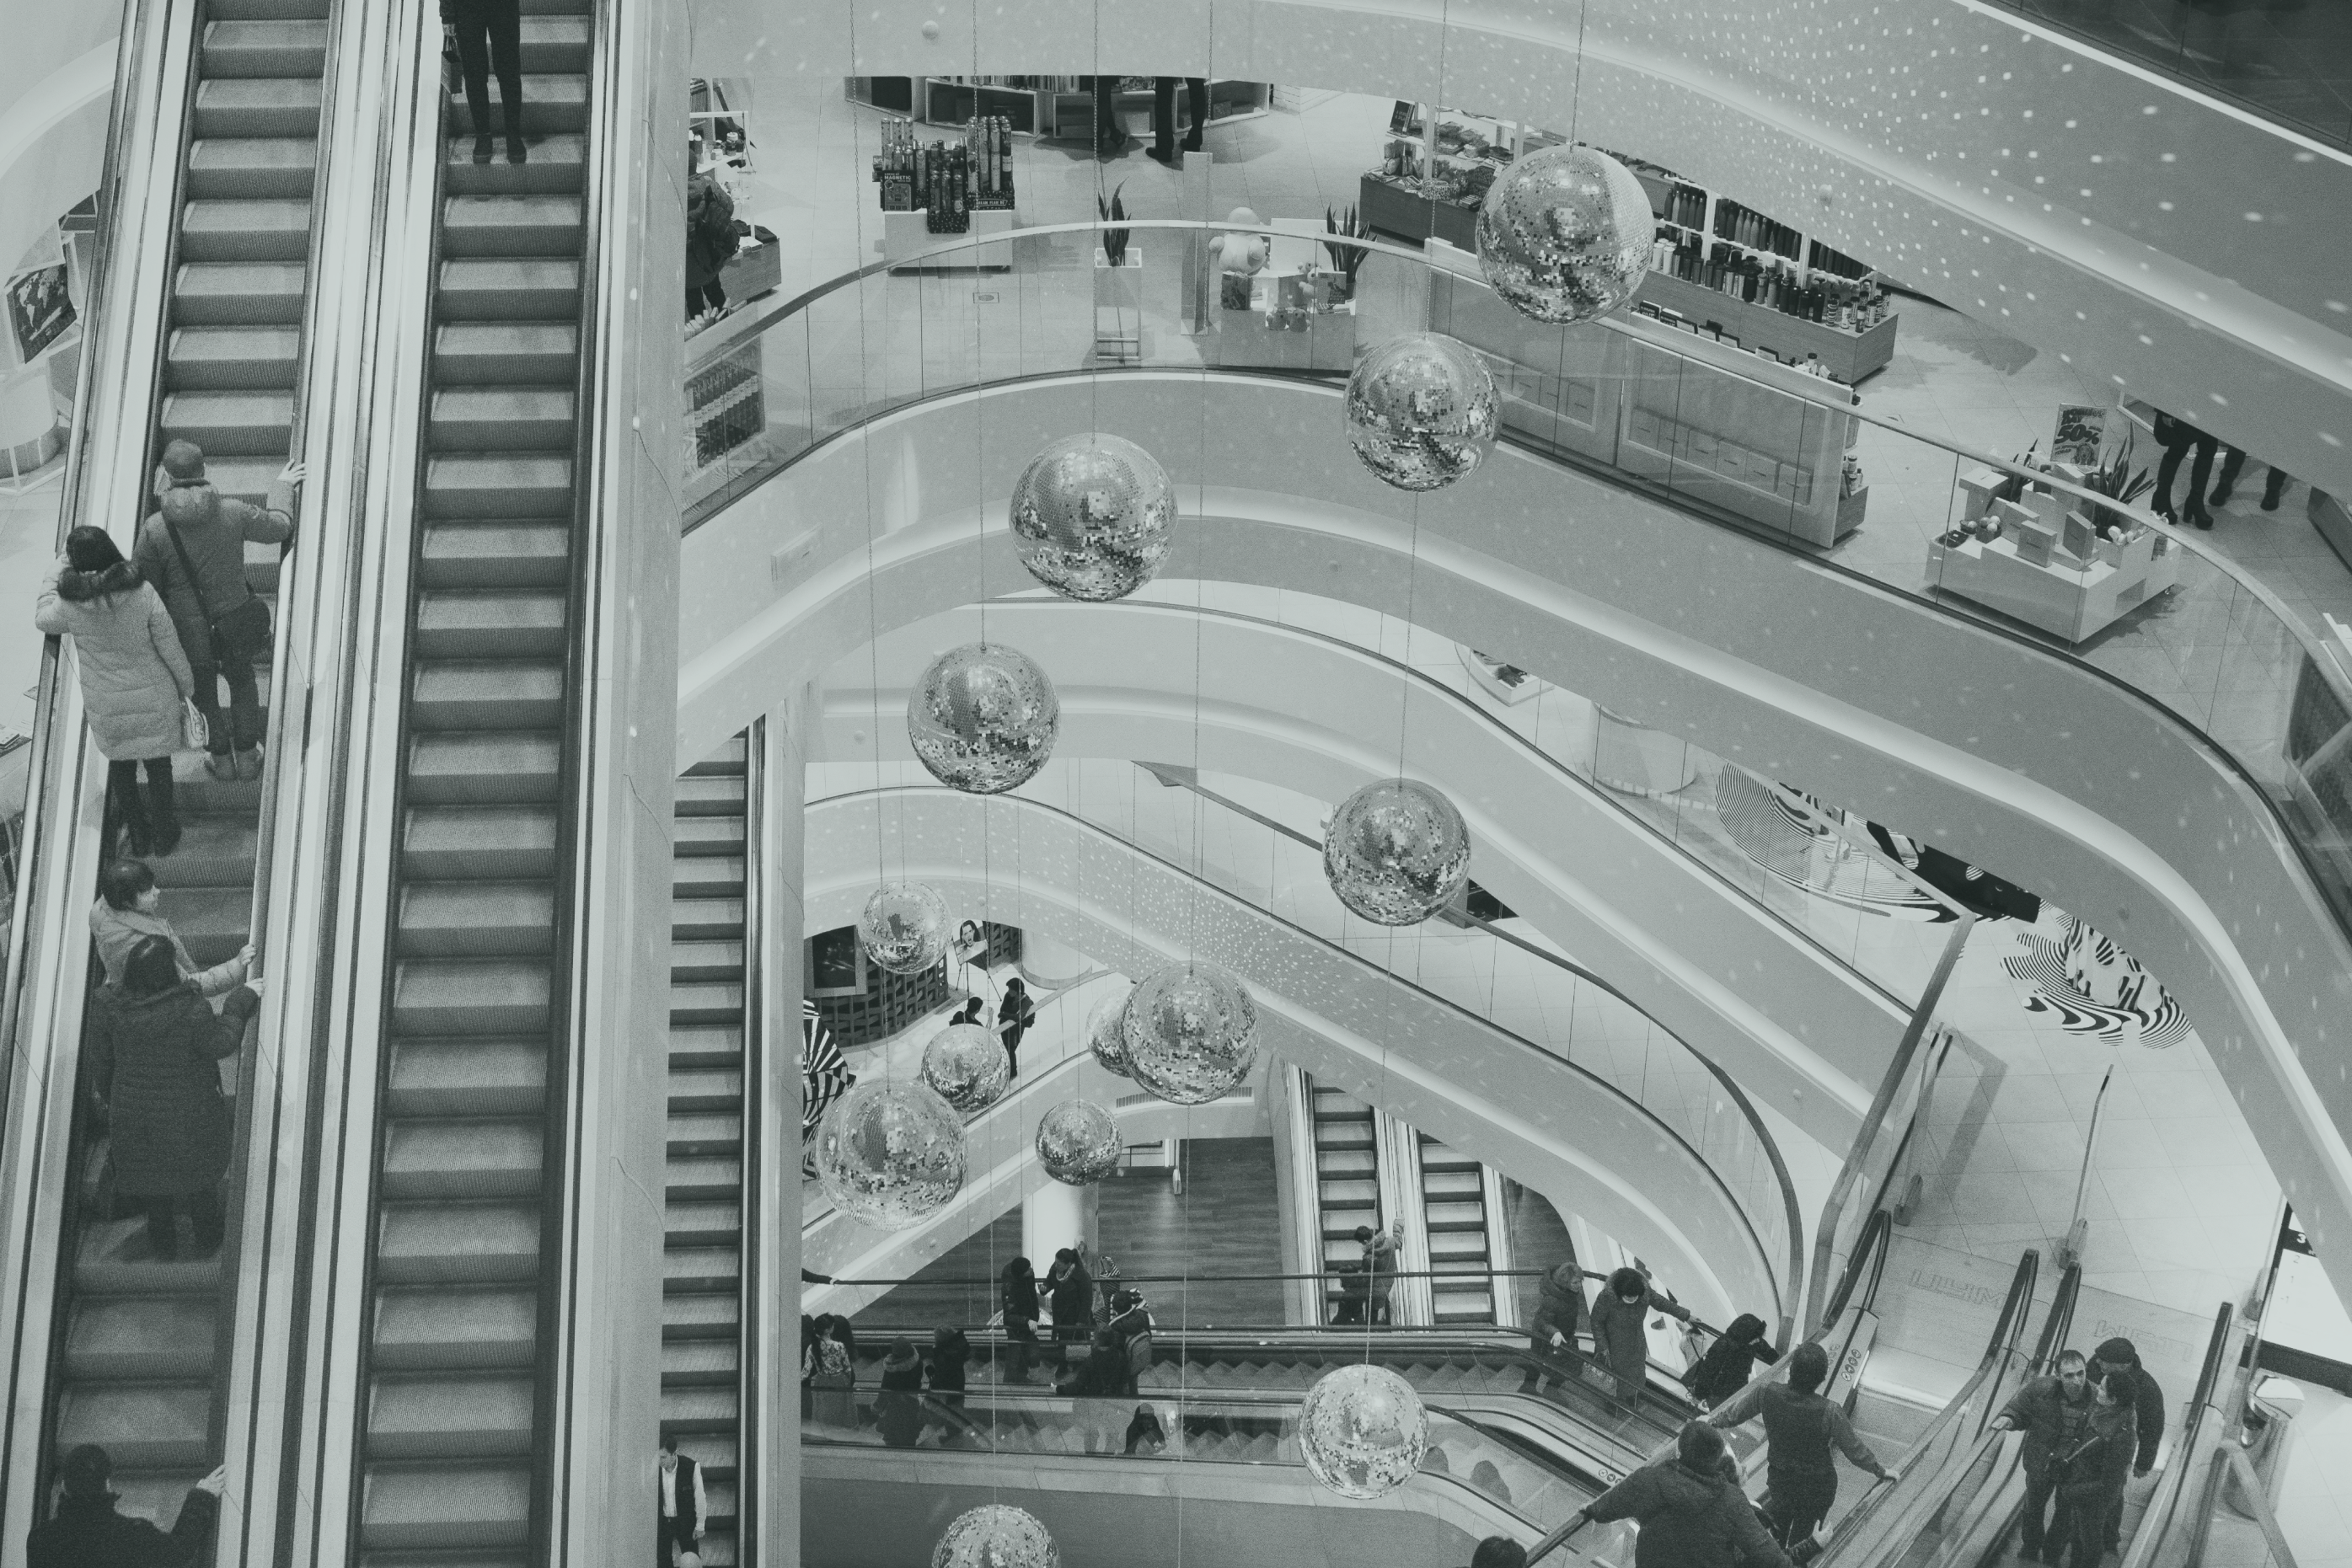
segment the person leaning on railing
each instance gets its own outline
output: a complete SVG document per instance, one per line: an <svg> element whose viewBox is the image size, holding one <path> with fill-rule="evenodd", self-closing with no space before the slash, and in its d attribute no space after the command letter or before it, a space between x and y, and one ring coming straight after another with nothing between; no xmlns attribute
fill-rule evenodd
<svg viewBox="0 0 2352 1568"><path fill-rule="evenodd" d="M1828 1373L1828 1354L1818 1343L1807 1343L1791 1353L1787 1382L1769 1384L1759 1391L1756 1413L1763 1419L1768 1441L1768 1495L1764 1507L1780 1545L1792 1549L1811 1537L1834 1502L1839 1484L1832 1450L1842 1451L1851 1463L1884 1482L1896 1479L1859 1437L1842 1406L1817 1392Z"/></svg>
<svg viewBox="0 0 2352 1568"><path fill-rule="evenodd" d="M2021 1387L1992 1422L1996 1429L2024 1431L2021 1457L2027 1485L2021 1534L2021 1556L2028 1561L2053 1561L2067 1537L2063 1507L2054 1525L2049 1520L2050 1503L2059 1479L2057 1458L2078 1444L2093 1406L2084 1357L2072 1349L2057 1357L2057 1375L2036 1377Z"/></svg>
<svg viewBox="0 0 2352 1568"><path fill-rule="evenodd" d="M1646 1385L1647 1341L1643 1320L1649 1311L1657 1311L1688 1324L1693 1317L1689 1310L1655 1291L1640 1270L1623 1266L1611 1274L1606 1288L1591 1306L1591 1322L1596 1354L1614 1377L1620 1398L1637 1400Z"/></svg>
<svg viewBox="0 0 2352 1568"><path fill-rule="evenodd" d="M1793 1568L1789 1556L1764 1529L1729 1467L1722 1432L1702 1420L1692 1420L1680 1428L1675 1456L1640 1469L1579 1511L1595 1523L1633 1519L1641 1527L1634 1550L1634 1568Z"/></svg>

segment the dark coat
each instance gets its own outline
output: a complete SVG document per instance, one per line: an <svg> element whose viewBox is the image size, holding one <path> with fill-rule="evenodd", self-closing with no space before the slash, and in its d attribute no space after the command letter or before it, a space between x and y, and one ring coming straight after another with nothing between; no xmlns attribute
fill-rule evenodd
<svg viewBox="0 0 2352 1568"><path fill-rule="evenodd" d="M2024 1434L2021 1459L2029 1474L2039 1475L2049 1466L2067 1431L2069 1407L2059 1378L2044 1375L2024 1384L2000 1412ZM2090 1388L2084 1386L2081 1399L2071 1406L2079 1441L2079 1428L2095 1402Z"/></svg>
<svg viewBox="0 0 2352 1568"><path fill-rule="evenodd" d="M2130 1382L2118 1405L2134 1415L2137 1436L2137 1458L2134 1469L2144 1472L2153 1467L2160 1446L2166 1421L2165 1401L2160 1387L2144 1367L2136 1365L2124 1375Z"/></svg>
<svg viewBox="0 0 2352 1568"><path fill-rule="evenodd" d="M1053 1318L1057 1329L1074 1325L1092 1325L1094 1296L1092 1278L1082 1265L1074 1265L1066 1274L1053 1283L1051 1290Z"/></svg>
<svg viewBox="0 0 2352 1568"><path fill-rule="evenodd" d="M115 1511L113 1494L95 1502L61 1499L54 1517L28 1532L26 1568L181 1568L199 1561L212 1540L219 1500L209 1492L192 1488L184 1498L173 1531L168 1535L146 1520L123 1516Z"/></svg>
<svg viewBox="0 0 2352 1568"><path fill-rule="evenodd" d="M1738 1487L1717 1475L1703 1475L1667 1458L1635 1471L1589 1505L1588 1515L1599 1523L1632 1518L1642 1524L1634 1554L1635 1568L1790 1568L1790 1560L1761 1526L1752 1505Z"/></svg>
<svg viewBox="0 0 2352 1568"><path fill-rule="evenodd" d="M877 1405L877 1425L887 1445L898 1448L915 1447L924 1424L921 1396L925 1365L919 1355L910 1354L902 1365L886 1360L882 1364Z"/></svg>
<svg viewBox="0 0 2352 1568"><path fill-rule="evenodd" d="M1604 1286L1591 1307L1591 1330L1597 1356L1624 1386L1638 1391L1646 1380L1647 1343L1643 1320L1650 1311L1658 1311L1687 1323L1691 1312L1649 1289L1640 1302L1628 1305Z"/></svg>
<svg viewBox="0 0 2352 1568"><path fill-rule="evenodd" d="M695 1539L704 1522L697 1510L697 1462L689 1457L682 1453L678 1455L675 1479L677 1518L682 1537L689 1542ZM665 1479L657 1464L655 1472L655 1507L657 1520L659 1517Z"/></svg>
<svg viewBox="0 0 2352 1568"><path fill-rule="evenodd" d="M1883 1465L1855 1430L1842 1406L1816 1392L1801 1393L1785 1383L1773 1383L1759 1391L1758 1408L1768 1436L1768 1475L1773 1479L1834 1478L1833 1448L1843 1454L1856 1468L1874 1476L1885 1476Z"/></svg>
<svg viewBox="0 0 2352 1568"><path fill-rule="evenodd" d="M2094 1408L2081 1438L2065 1456L2065 1472L2061 1493L2075 1509L2094 1505L2102 1500L2110 1504L2122 1497L2132 1466L2135 1443L2131 1411L2121 1405Z"/></svg>
<svg viewBox="0 0 2352 1568"><path fill-rule="evenodd" d="M1771 1359L1771 1349L1761 1337L1765 1325L1752 1314L1742 1314L1725 1335L1716 1341L1686 1375L1685 1385L1693 1397L1711 1406L1718 1405L1747 1385L1756 1361Z"/></svg>
<svg viewBox="0 0 2352 1568"><path fill-rule="evenodd" d="M689 182L688 200L686 267L688 287L698 287L718 277L730 254L715 236L719 229L734 222L733 199L718 182L705 175L694 175Z"/></svg>
<svg viewBox="0 0 2352 1568"><path fill-rule="evenodd" d="M1037 1283L1034 1277L1008 1280L1003 1282L1001 1300L1004 1319L1008 1329L1015 1320L1034 1323L1040 1314Z"/></svg>
<svg viewBox="0 0 2352 1568"><path fill-rule="evenodd" d="M970 1351L969 1343L961 1333L956 1333L946 1346L935 1346L929 1360L929 1384L933 1392L962 1394L966 1390Z"/></svg>
<svg viewBox="0 0 2352 1568"><path fill-rule="evenodd" d="M220 1183L230 1158L232 1132L229 1107L222 1096L215 1061L237 1052L246 1023L260 1008L257 995L243 985L229 992L218 1017L190 985L184 982L156 996L131 999L111 987L101 992L90 1021L90 1057L95 1081L109 1103L111 1155L117 1193L126 1197L174 1197L209 1192Z"/></svg>

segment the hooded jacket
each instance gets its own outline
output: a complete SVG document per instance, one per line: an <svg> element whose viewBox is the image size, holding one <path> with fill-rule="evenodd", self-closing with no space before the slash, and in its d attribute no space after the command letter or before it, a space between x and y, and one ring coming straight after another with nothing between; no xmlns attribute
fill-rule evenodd
<svg viewBox="0 0 2352 1568"><path fill-rule="evenodd" d="M1612 1289L1603 1287L1591 1307L1592 1333L1599 1360L1622 1382L1638 1388L1646 1379L1647 1343L1643 1321L1648 1312L1656 1310L1687 1323L1691 1315L1688 1309L1669 1301L1645 1285L1643 1297L1631 1304L1621 1300Z"/></svg>
<svg viewBox="0 0 2352 1568"><path fill-rule="evenodd" d="M90 1019L90 1063L109 1103L116 1191L124 1197L174 1197L211 1191L220 1181L229 1161L232 1132L228 1107L222 1097L215 1061L238 1051L246 1022L260 1009L257 994L241 986L230 993L219 1015L184 982L155 996L133 998L110 987L103 990Z"/></svg>
<svg viewBox="0 0 2352 1568"><path fill-rule="evenodd" d="M241 965L234 958L208 969L199 969L185 946L166 919L137 910L117 910L101 897L93 904L89 918L93 942L100 956L108 986L119 986L130 954L141 940L152 936L163 937L171 943L179 974L194 984L200 995L209 998L219 996L241 983L245 977Z"/></svg>
<svg viewBox="0 0 2352 1568"><path fill-rule="evenodd" d="M35 625L44 633L71 635L82 694L93 737L110 762L165 758L183 748L182 702L195 690L192 671L172 619L156 592L128 562L98 573L82 573L59 561L43 580L36 601Z"/></svg>
<svg viewBox="0 0 2352 1568"><path fill-rule="evenodd" d="M1528 1328L1539 1335L1557 1331L1572 1351L1584 1308L1582 1271L1572 1255L1539 1277L1538 1313Z"/></svg>
<svg viewBox="0 0 2352 1568"><path fill-rule="evenodd" d="M1790 1560L1765 1531L1742 1490L1718 1474L1701 1474L1671 1458L1641 1469L1600 1496L1585 1511L1597 1522L1632 1518L1642 1524L1633 1559L1636 1568L1790 1568Z"/></svg>
<svg viewBox="0 0 2352 1568"><path fill-rule="evenodd" d="M208 483L177 487L163 496L162 510L142 524L133 556L142 576L158 589L192 662L213 663L211 624L253 597L246 570L245 543L283 543L292 532L291 486L273 484L263 508L236 498L221 497ZM193 580L172 540L166 519L175 528L195 574Z"/></svg>
<svg viewBox="0 0 2352 1568"><path fill-rule="evenodd" d="M1693 1397L1711 1406L1720 1404L1747 1385L1757 1360L1770 1360L1771 1348L1763 1337L1766 1324L1754 1314L1743 1313L1730 1324L1726 1333L1713 1343L1686 1375L1686 1386Z"/></svg>
<svg viewBox="0 0 2352 1568"><path fill-rule="evenodd" d="M109 1491L94 1498L68 1496L59 1500L54 1517L30 1531L26 1562L30 1568L184 1568L201 1560L213 1538L219 1500L203 1489L191 1489L186 1494L173 1530L168 1535L146 1519L125 1516L115 1511L116 1495Z"/></svg>

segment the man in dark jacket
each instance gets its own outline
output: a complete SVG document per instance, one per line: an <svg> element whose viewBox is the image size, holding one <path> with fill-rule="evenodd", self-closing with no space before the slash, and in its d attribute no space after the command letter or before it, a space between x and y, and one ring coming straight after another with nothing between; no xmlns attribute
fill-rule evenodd
<svg viewBox="0 0 2352 1568"><path fill-rule="evenodd" d="M698 1552L707 1516L707 1497L698 1464L690 1458L679 1454L676 1435L665 1432L661 1437L656 1478L656 1568L673 1568L672 1552Z"/></svg>
<svg viewBox="0 0 2352 1568"><path fill-rule="evenodd" d="M116 1495L108 1488L111 1460L103 1448L83 1444L69 1451L62 1465L63 1490L52 1519L32 1528L27 1543L26 1568L178 1568L202 1561L214 1534L226 1469L216 1469L187 1491L173 1530L168 1535L147 1520L124 1516L115 1511Z"/></svg>
<svg viewBox="0 0 2352 1568"><path fill-rule="evenodd" d="M208 722L209 768L215 778L258 777L263 724L254 663L268 651L267 611L245 608L256 598L247 579L246 543L282 544L291 536L297 488L305 476L302 465L290 463L272 483L262 507L219 495L208 481L204 452L190 441L173 440L164 447L157 478L163 488L159 511L142 524L133 550L134 563L165 602L194 675L195 702ZM218 685L226 680L231 708L226 721L220 708Z"/></svg>
<svg viewBox="0 0 2352 1568"><path fill-rule="evenodd" d="M2123 1377L2112 1376L2094 1386L2094 1404L2078 1441L2061 1455L2062 1519L2066 1521L2064 1534L2068 1568L2096 1568L2113 1546L2136 1445L2133 1413L2127 1400L2131 1391ZM2049 1561L2058 1563L2059 1553L2053 1551Z"/></svg>
<svg viewBox="0 0 2352 1568"><path fill-rule="evenodd" d="M2024 1431L2021 1461L2028 1479L2021 1534L2021 1554L2026 1561L2053 1561L2066 1538L2063 1523L2053 1532L2046 1517L2057 1476L2056 1458L2079 1442L2093 1403L2084 1357L2071 1349L2058 1357L2056 1376L2040 1376L2024 1385L1995 1418L1993 1425L2001 1429Z"/></svg>
<svg viewBox="0 0 2352 1568"><path fill-rule="evenodd" d="M1057 1250L1048 1279L1054 1337L1056 1342L1087 1342L1092 1337L1094 1293L1092 1279L1076 1250L1067 1248Z"/></svg>
<svg viewBox="0 0 2352 1568"><path fill-rule="evenodd" d="M2137 1437L2136 1453L2131 1473L2134 1478L2145 1478L2151 1472L2161 1445L2165 1424L2165 1402L2160 1387L2142 1365L2133 1342L2123 1338L2113 1338L2099 1344L2095 1354L2094 1377L2099 1380L2117 1379L2117 1405L2134 1415ZM2119 1492L2114 1501L2105 1527L2105 1546L2115 1551L2119 1542L2122 1500Z"/></svg>
<svg viewBox="0 0 2352 1568"><path fill-rule="evenodd" d="M1843 1407L1817 1392L1826 1376L1829 1358L1820 1344L1808 1342L1791 1353L1787 1383L1768 1385L1759 1391L1757 1408L1767 1432L1769 1496L1766 1508L1780 1543L1790 1548L1811 1536L1834 1503L1838 1483L1832 1450L1843 1452L1853 1464L1884 1481L1895 1479L1854 1430Z"/></svg>
<svg viewBox="0 0 2352 1568"><path fill-rule="evenodd" d="M1581 1511L1593 1521L1605 1522L1630 1518L1641 1524L1634 1557L1635 1568L1789 1568L1790 1559L1764 1531L1745 1494L1723 1474L1725 1446L1721 1433L1703 1421L1686 1422L1678 1435L1676 1458L1643 1467L1608 1490Z"/></svg>

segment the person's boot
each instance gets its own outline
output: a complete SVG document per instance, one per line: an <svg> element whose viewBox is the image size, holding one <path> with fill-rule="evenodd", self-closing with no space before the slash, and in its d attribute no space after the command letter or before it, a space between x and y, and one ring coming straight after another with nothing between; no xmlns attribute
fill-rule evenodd
<svg viewBox="0 0 2352 1568"><path fill-rule="evenodd" d="M521 106L520 102L510 105L502 104L505 126L506 159L510 165L521 165L527 162L527 149L523 131Z"/></svg>
<svg viewBox="0 0 2352 1568"><path fill-rule="evenodd" d="M167 771L161 779L150 777L146 786L147 817L152 827L152 852L158 857L169 856L179 845L182 836L181 825L177 817L173 782Z"/></svg>
<svg viewBox="0 0 2352 1568"><path fill-rule="evenodd" d="M242 780L256 780L261 776L263 760L261 746L257 744L235 754L235 765L236 776Z"/></svg>
<svg viewBox="0 0 2352 1568"><path fill-rule="evenodd" d="M477 133L471 161L478 165L486 165L491 163L496 148L495 139L487 131Z"/></svg>
<svg viewBox="0 0 2352 1568"><path fill-rule="evenodd" d="M224 781L233 781L236 777L237 770L233 752L226 750L207 752L205 768L212 778Z"/></svg>

